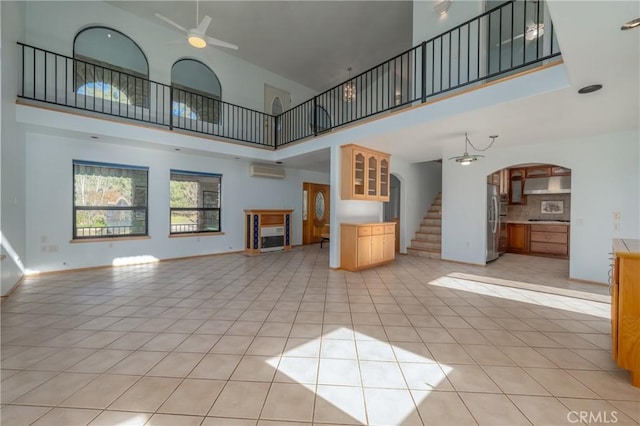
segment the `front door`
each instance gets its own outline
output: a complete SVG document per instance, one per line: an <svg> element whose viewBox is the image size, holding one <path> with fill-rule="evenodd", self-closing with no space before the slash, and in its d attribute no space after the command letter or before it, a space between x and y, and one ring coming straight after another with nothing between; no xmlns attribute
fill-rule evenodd
<svg viewBox="0 0 640 426"><path fill-rule="evenodd" d="M321 242L322 238L321 234L329 232L329 218L330 206L329 201L330 189L329 185L310 183L305 182L303 185L303 244L311 244Z"/></svg>

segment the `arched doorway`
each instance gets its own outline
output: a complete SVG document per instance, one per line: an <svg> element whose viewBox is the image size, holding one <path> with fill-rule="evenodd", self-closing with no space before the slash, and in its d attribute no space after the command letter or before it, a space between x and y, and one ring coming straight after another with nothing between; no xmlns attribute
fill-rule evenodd
<svg viewBox="0 0 640 426"><path fill-rule="evenodd" d="M487 261L490 261L491 245L495 244L499 255L509 253L568 260L570 256L571 186L571 169L553 164L528 163L513 165L495 172L487 176ZM491 194L498 194L498 204L492 201ZM497 235L492 233L492 229L497 229ZM568 277L568 261L565 272Z"/></svg>

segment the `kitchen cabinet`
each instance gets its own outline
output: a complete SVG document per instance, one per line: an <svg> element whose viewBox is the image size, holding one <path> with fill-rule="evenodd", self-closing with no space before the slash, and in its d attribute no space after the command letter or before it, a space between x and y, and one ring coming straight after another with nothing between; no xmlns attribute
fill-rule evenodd
<svg viewBox="0 0 640 426"><path fill-rule="evenodd" d="M640 259L640 239L616 239L613 241L614 265L611 286L611 291L612 357L620 367L631 371L632 382L633 386L640 387Z"/></svg>
<svg viewBox="0 0 640 426"><path fill-rule="evenodd" d="M340 246L341 268L351 271L356 271L388 263L393 261L395 257L395 223L391 222L385 222L381 223L368 223L358 224L342 223L340 229Z"/></svg>
<svg viewBox="0 0 640 426"><path fill-rule="evenodd" d="M509 174L509 204L526 204L526 197L523 193L525 176L526 176L526 169L510 169Z"/></svg>
<svg viewBox="0 0 640 426"><path fill-rule="evenodd" d="M549 166L531 166L533 167L528 167L526 170L526 176L527 178L532 177L547 177L551 174Z"/></svg>
<svg viewBox="0 0 640 426"><path fill-rule="evenodd" d="M518 253L525 254L529 252L529 224L524 224L508 223L507 226L508 243L508 247L507 251L513 253Z"/></svg>
<svg viewBox="0 0 640 426"><path fill-rule="evenodd" d="M344 200L364 200L388 202L390 189L390 155L388 154L362 147L352 144L341 146L342 154L342 169L341 198Z"/></svg>
<svg viewBox="0 0 640 426"><path fill-rule="evenodd" d="M568 258L569 254L569 226L564 224L508 223L507 228L508 243L506 252L558 258Z"/></svg>
<svg viewBox="0 0 640 426"><path fill-rule="evenodd" d="M571 169L562 167L560 166L551 166L550 171L551 176L570 176L571 174Z"/></svg>
<svg viewBox="0 0 640 426"><path fill-rule="evenodd" d="M541 224L530 224L530 254L548 255L553 257L568 258L569 252L569 226L565 225Z"/></svg>

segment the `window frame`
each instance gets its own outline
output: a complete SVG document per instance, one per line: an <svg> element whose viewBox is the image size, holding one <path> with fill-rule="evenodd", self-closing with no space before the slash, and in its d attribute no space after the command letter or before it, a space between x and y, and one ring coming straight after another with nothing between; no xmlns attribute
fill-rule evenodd
<svg viewBox="0 0 640 426"><path fill-rule="evenodd" d="M144 166L128 165L80 160L72 160L72 241L92 240L101 239L113 239L147 237L149 236L149 205L148 201L149 185L149 168ZM145 172L146 176L146 186L142 187L134 186L132 181L132 204L128 206L80 206L76 205L76 166L86 166L97 167ZM144 232L121 234L83 235L78 235L77 217L78 211L97 211L95 210L110 211L130 211L133 218L139 210L144 210ZM144 189L144 205L135 204L136 194L140 187Z"/></svg>
<svg viewBox="0 0 640 426"><path fill-rule="evenodd" d="M113 28L101 25L93 25L82 29L75 34L73 42L73 92L77 93L80 88L85 86L90 83L95 83L109 84L120 92L125 94L132 103L125 103L109 99L110 102L115 102L133 107L144 108L150 108L151 96L149 74L150 70L148 58L138 43L126 34ZM146 75L140 72L105 62L100 59L90 57L76 53L76 43L78 38L85 32L94 29L101 29L116 33L130 40L140 53L144 59L146 64ZM110 81L96 81L96 70L100 70L104 80L106 80L106 69L110 71ZM121 83L123 77L127 80L123 88L114 84L113 77L114 72L117 73L118 83ZM90 81L87 77L87 67L92 67L94 80ZM107 98L92 95L104 102ZM83 69L83 75L80 75L80 69ZM89 97L86 93L82 96ZM138 90L140 90L140 96L138 96Z"/></svg>
<svg viewBox="0 0 640 426"><path fill-rule="evenodd" d="M171 97L172 101L171 110L171 114L178 120L194 120L183 115L173 113L173 103L176 102L184 105L189 108L196 116L195 120L203 122L219 126L222 122L222 112L223 108L222 93L222 84L216 73L207 65L203 62L197 59L188 57L184 57L177 60L172 64L171 71ZM176 65L184 61L188 61L196 63L200 66L208 71L217 84L220 93L217 94L188 86L174 81L174 69Z"/></svg>
<svg viewBox="0 0 640 426"><path fill-rule="evenodd" d="M169 237L209 234L223 234L222 223L222 174L216 173L200 172L170 169L170 173L169 186L173 180L172 175L190 176L198 178L214 178L218 179L218 207L191 207L171 207L171 196L169 202ZM218 230L201 230L197 229L193 231L173 231L172 216L174 212L187 212L194 211L203 213L210 212L217 212L218 218ZM204 194L210 191L200 189L203 197L202 204L204 204Z"/></svg>

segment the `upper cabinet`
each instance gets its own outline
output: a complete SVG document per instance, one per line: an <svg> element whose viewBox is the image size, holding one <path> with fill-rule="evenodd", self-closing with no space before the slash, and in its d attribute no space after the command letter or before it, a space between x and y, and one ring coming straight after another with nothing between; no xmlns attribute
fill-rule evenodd
<svg viewBox="0 0 640 426"><path fill-rule="evenodd" d="M551 166L550 171L551 176L567 176L571 175L571 169L562 167L560 166Z"/></svg>
<svg viewBox="0 0 640 426"><path fill-rule="evenodd" d="M372 150L353 144L341 146L342 152L342 177L341 198L345 200L365 200L389 202L390 160L390 155L382 152Z"/></svg>
<svg viewBox="0 0 640 426"><path fill-rule="evenodd" d="M532 177L546 177L550 176L550 167L548 166L533 166L535 167L530 167L526 169L526 176L527 178Z"/></svg>
<svg viewBox="0 0 640 426"><path fill-rule="evenodd" d="M524 181L526 176L526 169L510 169L509 174L509 186L510 190L509 195L509 204L526 204L526 197L527 196L523 195Z"/></svg>

